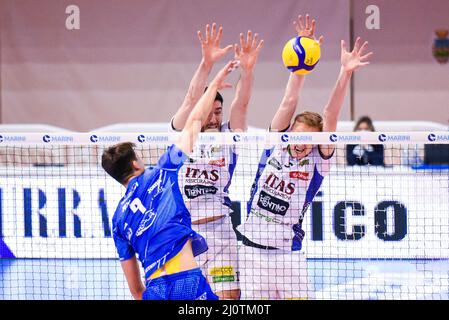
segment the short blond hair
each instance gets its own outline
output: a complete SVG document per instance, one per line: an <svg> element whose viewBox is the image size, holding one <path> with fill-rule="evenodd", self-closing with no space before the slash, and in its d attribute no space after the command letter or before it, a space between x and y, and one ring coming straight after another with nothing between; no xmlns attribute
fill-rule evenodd
<svg viewBox="0 0 449 320"><path fill-rule="evenodd" d="M323 119L321 115L315 112L306 111L297 115L294 120L293 125L295 125L295 123L303 123L311 127L317 128L321 133L323 130Z"/></svg>

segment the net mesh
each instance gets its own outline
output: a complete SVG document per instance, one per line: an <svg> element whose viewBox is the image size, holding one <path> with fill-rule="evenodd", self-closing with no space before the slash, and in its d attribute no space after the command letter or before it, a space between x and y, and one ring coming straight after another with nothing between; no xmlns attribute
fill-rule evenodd
<svg viewBox="0 0 449 320"><path fill-rule="evenodd" d="M333 156L329 162L323 162L315 144L298 143L297 152L309 147L314 151L299 161L290 157L285 138L274 144L246 139L243 133L230 143L199 143L179 173L180 187L194 222L214 217L212 221L192 225L207 241L210 250L196 258L214 291L241 289L241 299L298 299L449 299L449 148L445 140L441 145L426 133L426 143L387 141L358 140L358 144L349 144L337 139ZM132 299L118 259L112 236L112 215L125 190L101 169L101 154L111 143L94 142L76 143L0 143L0 299ZM136 151L147 166L154 166L170 142L148 143L148 136L145 144L136 139ZM299 242L301 250L290 250L299 244L292 239L301 238L302 230L305 238ZM320 183L314 180L318 176L324 177Z"/></svg>

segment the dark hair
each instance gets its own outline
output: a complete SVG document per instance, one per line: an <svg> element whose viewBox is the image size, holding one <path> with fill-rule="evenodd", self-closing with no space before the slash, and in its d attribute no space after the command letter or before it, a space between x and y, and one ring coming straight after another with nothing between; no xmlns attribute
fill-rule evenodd
<svg viewBox="0 0 449 320"><path fill-rule="evenodd" d="M217 91L216 96L214 101L218 101L223 105L224 100L223 99L222 95ZM204 91L205 93L208 87L206 87Z"/></svg>
<svg viewBox="0 0 449 320"><path fill-rule="evenodd" d="M125 183L128 177L133 174L134 170L132 165L132 161L137 160L137 157L134 150L135 144L130 142L124 142L112 146L104 150L102 156L102 166L105 171L116 180L121 184Z"/></svg>
<svg viewBox="0 0 449 320"><path fill-rule="evenodd" d="M355 132L361 123L366 123L368 126L370 131L374 132L375 130L373 123L371 118L367 116L363 116L359 118L353 130Z"/></svg>

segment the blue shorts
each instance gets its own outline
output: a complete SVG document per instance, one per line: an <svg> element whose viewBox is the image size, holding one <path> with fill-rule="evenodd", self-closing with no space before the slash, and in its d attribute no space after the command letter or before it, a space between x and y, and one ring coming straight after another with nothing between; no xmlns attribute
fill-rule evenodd
<svg viewBox="0 0 449 320"><path fill-rule="evenodd" d="M146 284L146 289L143 294L142 300L218 300L218 296L213 293L209 284L199 268L189 270L148 280Z"/></svg>

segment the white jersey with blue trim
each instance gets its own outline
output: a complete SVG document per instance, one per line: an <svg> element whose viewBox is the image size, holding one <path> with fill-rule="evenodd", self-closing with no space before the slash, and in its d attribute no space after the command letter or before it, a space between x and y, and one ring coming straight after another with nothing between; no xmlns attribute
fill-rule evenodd
<svg viewBox="0 0 449 320"><path fill-rule="evenodd" d="M246 238L256 244L289 251L296 251L301 250L304 233L302 226L304 215L320 187L324 177L329 172L331 159L324 160L316 145L308 155L301 159L292 158L287 149L278 146L271 149L266 149L261 158L255 180L251 192L251 197L247 207L248 213L247 220L237 228Z"/></svg>
<svg viewBox="0 0 449 320"><path fill-rule="evenodd" d="M229 198L229 188L231 183L237 160L237 155L234 147L225 145L202 145L198 144L194 151L185 162L179 173L179 183L185 204L189 210L193 221L215 216L228 215L230 212L231 201ZM226 122L221 125L220 132L226 132L230 131L229 122Z"/></svg>

